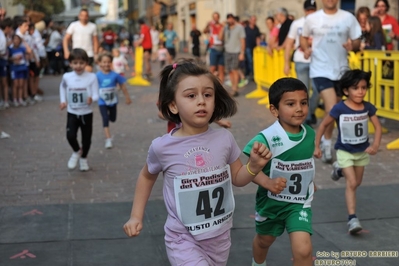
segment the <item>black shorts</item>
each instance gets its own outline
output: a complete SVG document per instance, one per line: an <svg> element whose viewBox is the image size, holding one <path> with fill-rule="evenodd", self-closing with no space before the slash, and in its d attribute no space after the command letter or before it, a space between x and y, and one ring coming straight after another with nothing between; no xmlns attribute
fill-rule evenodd
<svg viewBox="0 0 399 266"><path fill-rule="evenodd" d="M150 55L152 52L152 48L148 48L150 49L143 49L144 53L149 52Z"/></svg>
<svg viewBox="0 0 399 266"><path fill-rule="evenodd" d="M38 68L35 62L30 62L29 69L29 76L32 77L38 77L40 73L40 68Z"/></svg>
<svg viewBox="0 0 399 266"><path fill-rule="evenodd" d="M174 48L167 48L167 50L169 54L172 58L175 58L176 54L176 49Z"/></svg>

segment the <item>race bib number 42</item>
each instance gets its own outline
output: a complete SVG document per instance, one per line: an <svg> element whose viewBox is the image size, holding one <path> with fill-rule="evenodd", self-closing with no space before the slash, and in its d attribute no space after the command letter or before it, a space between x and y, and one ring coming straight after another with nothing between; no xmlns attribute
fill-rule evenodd
<svg viewBox="0 0 399 266"><path fill-rule="evenodd" d="M179 218L187 229L192 235L196 235L215 230L220 228L232 218L235 205L232 189L230 166L228 165L220 169L209 172L200 174L179 176L174 179L174 187L177 213Z"/></svg>

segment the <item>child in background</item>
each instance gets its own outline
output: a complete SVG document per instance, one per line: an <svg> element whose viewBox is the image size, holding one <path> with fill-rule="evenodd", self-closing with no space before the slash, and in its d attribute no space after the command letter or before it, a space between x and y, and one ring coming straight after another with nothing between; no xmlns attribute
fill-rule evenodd
<svg viewBox="0 0 399 266"><path fill-rule="evenodd" d="M113 63L115 59L112 58L111 54L107 53L104 53L99 56L99 65L101 70L96 74L98 80L99 86L99 98L98 103L103 122L104 132L106 137L105 144L105 148L109 149L112 148L112 140L109 128L109 122L115 122L117 114L117 105L118 101L117 92L116 86L119 85L125 95L126 103L128 106L131 102L130 96L126 88L126 79L121 75L111 70L111 62ZM113 49L113 53L115 51L119 53L118 49Z"/></svg>
<svg viewBox="0 0 399 266"><path fill-rule="evenodd" d="M260 39L260 46L265 47L267 46L266 38L266 34L262 33L261 32Z"/></svg>
<svg viewBox="0 0 399 266"><path fill-rule="evenodd" d="M386 41L385 34L383 30L381 21L379 17L375 16L370 16L366 24L366 31L367 31L365 43L362 43L361 47L365 50L385 50L386 46Z"/></svg>
<svg viewBox="0 0 399 266"><path fill-rule="evenodd" d="M13 102L15 107L22 106L27 106L27 103L23 100L24 94L24 85L27 78L27 73L28 67L26 63L27 61L26 57L32 52L29 46L21 45L22 41L21 37L17 35L13 35L13 44L9 47L9 59L11 62L10 68L11 70L11 78L13 81Z"/></svg>
<svg viewBox="0 0 399 266"><path fill-rule="evenodd" d="M126 60L128 60L128 55L131 54L131 50L128 45L129 41L128 40L124 40L120 42L119 50L121 55L125 57Z"/></svg>
<svg viewBox="0 0 399 266"><path fill-rule="evenodd" d="M112 68L114 72L123 76L125 75L125 70L129 70L129 68L128 63L125 57L120 52L118 48L113 48L112 51L112 58L113 56L112 63ZM101 70L103 70L102 67Z"/></svg>
<svg viewBox="0 0 399 266"><path fill-rule="evenodd" d="M76 167L78 160L80 167L80 171L87 171L90 169L88 165L87 158L91 143L92 132L93 114L90 104L98 99L98 83L96 75L93 73L85 71L85 67L89 62L89 58L86 52L82 49L77 48L72 50L68 59L71 67L73 71L64 74L60 85L60 109L62 110L67 107L67 139L73 150L73 153L68 162L68 168L72 170ZM80 127L82 134L82 146L80 147L77 138L77 132Z"/></svg>
<svg viewBox="0 0 399 266"><path fill-rule="evenodd" d="M163 116L168 120L182 125L163 136L153 140L148 152L147 161L140 173L137 183L130 220L124 225L124 232L130 237L139 235L143 227L144 209L159 173L163 173L164 195L168 216L164 227L166 250L171 265L226 265L230 247L230 230L232 226L232 216L235 204L231 185L244 186L253 180L268 161L271 154L265 146L255 142L247 164L243 166L240 160L240 151L231 133L224 129L213 130L209 125L212 121L233 115L237 110L236 103L222 86L217 78L206 69L190 61L180 61L180 62L165 66L161 73L161 78L158 102ZM207 177L208 182L201 182L200 177ZM209 223L208 227L200 226Z"/></svg>
<svg viewBox="0 0 399 266"><path fill-rule="evenodd" d="M265 266L268 250L278 236L281 236L286 228L290 238L293 257L293 265L309 266L313 265L311 237L312 231L312 216L311 203L315 189L314 183L315 165L313 157L315 133L312 128L304 123L308 113L308 103L309 99L307 87L300 80L292 78L282 78L273 83L269 90L270 111L277 120L274 124L259 133L245 147L243 151L248 157L255 143L259 142L268 147L272 154L272 158L261 171L272 179L282 179L286 186L279 196L259 185L256 195L256 212L255 216L256 228L256 235L253 241L253 266Z"/></svg>
<svg viewBox="0 0 399 266"><path fill-rule="evenodd" d="M159 48L157 52L158 56L158 60L160 63L161 70L164 67L168 56L168 51L165 47L163 42L162 41L159 45Z"/></svg>
<svg viewBox="0 0 399 266"><path fill-rule="evenodd" d="M10 107L9 102L9 94L8 73L8 68L9 64L8 62L9 58L8 49L8 39L7 39L9 35L12 30L13 22L9 17L5 19L0 21L0 87L2 90L3 104L0 108L6 109Z"/></svg>
<svg viewBox="0 0 399 266"><path fill-rule="evenodd" d="M347 71L339 81L339 88L342 95L346 96L346 100L342 100L332 108L329 115L325 117L319 126L316 136L316 148L314 153L315 157L320 158L321 154L319 146L321 138L325 131L326 127L335 121L338 127L338 137L334 147L337 151L337 161L333 165L332 179L336 181L344 176L346 179L346 190L345 195L348 213L348 233L355 234L363 229L356 215L356 190L361 184L365 167L369 162L369 155L376 155L380 144L382 132L381 126L378 118L376 114L377 108L369 102L363 101L369 87L370 89L370 82L371 72L366 72L357 69ZM369 143L368 130L368 120L370 119L375 129L374 141L372 145Z"/></svg>

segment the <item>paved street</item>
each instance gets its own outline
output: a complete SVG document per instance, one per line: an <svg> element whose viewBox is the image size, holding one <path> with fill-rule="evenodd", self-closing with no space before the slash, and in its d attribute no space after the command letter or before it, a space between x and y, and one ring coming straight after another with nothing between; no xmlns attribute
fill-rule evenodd
<svg viewBox="0 0 399 266"><path fill-rule="evenodd" d="M122 93L116 123L109 126L114 139L114 148L107 151L104 147L104 136L98 107L94 108L94 131L88 161L92 170L88 172L71 171L67 169L67 162L72 152L65 138L66 111L59 111L59 83L62 76L45 76L39 84L45 93L43 102L29 107L12 108L0 112L0 129L11 135L10 139L0 139L0 265L167 265L162 235L165 212L162 200L162 175L158 180L153 190L146 218L146 230L140 238L129 240L124 237L122 226L128 217L137 176L145 161L147 151L152 139L165 133L167 123L157 117L158 80L156 76L150 87L127 87L134 103L125 106ZM319 189L314 200L314 227L313 244L315 257L316 251L371 250L399 251L399 200L397 192L399 188L399 151L387 150L386 144L399 137L399 122L386 121L385 125L389 131L383 138L379 153L373 157L366 170L362 187L358 192L359 218L363 218L366 229L359 237L346 236L345 229L344 179L334 183L330 178L331 167L317 160L316 183ZM233 245L229 265L249 265L251 242L254 232L252 219L255 185L249 185L243 188L235 188L237 207L232 241ZM245 99L244 95L255 88L255 84L250 83L237 99L240 111L231 120L233 126L231 130L241 148L258 132L272 123L274 119L265 107L257 104L255 100ZM288 238L285 234L271 252L270 265L289 265L291 256ZM367 258L357 259L357 265L399 265L399 258Z"/></svg>

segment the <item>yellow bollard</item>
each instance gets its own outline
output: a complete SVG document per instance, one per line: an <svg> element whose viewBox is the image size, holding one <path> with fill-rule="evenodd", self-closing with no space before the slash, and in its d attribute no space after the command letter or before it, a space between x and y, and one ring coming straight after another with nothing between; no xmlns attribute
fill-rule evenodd
<svg viewBox="0 0 399 266"><path fill-rule="evenodd" d="M396 140L391 142L386 145L387 149L391 150L395 149L399 149L399 139Z"/></svg>
<svg viewBox="0 0 399 266"><path fill-rule="evenodd" d="M268 108L269 106L269 97L267 96L259 100L258 101L257 103L261 105L267 105Z"/></svg>
<svg viewBox="0 0 399 266"><path fill-rule="evenodd" d="M151 84L150 82L142 77L143 69L143 62L144 52L142 47L140 46L135 48L135 70L136 76L132 78L129 79L128 82L130 85L143 86L150 86Z"/></svg>
<svg viewBox="0 0 399 266"><path fill-rule="evenodd" d="M268 92L262 89L262 87L258 82L256 88L254 91L253 91L245 95L246 98L249 99L261 98L268 97Z"/></svg>

